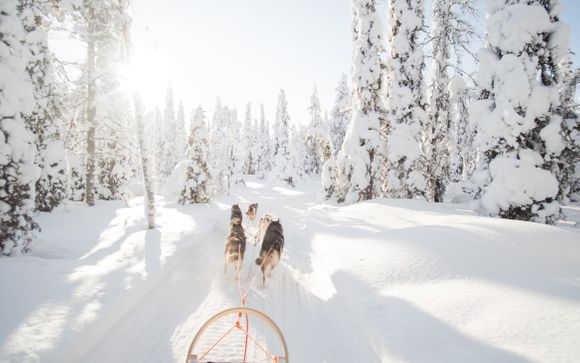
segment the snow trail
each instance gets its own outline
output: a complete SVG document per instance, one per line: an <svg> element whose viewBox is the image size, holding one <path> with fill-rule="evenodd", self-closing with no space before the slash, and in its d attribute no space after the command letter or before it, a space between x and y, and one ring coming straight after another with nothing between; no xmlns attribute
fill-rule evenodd
<svg viewBox="0 0 580 363"><path fill-rule="evenodd" d="M479 217L460 205L435 205L413 200L377 200L344 207L315 203L320 181L313 179L295 189L252 181L229 196L219 196L211 204L185 207L169 203L159 205L159 229L144 232L140 200L128 208L111 204L43 216L50 227L45 230L44 245L37 245L33 256L0 260L0 282L10 293L0 304L2 311L14 312L12 321L7 315L0 317L0 362L183 362L193 335L207 319L222 310L241 305L232 267L223 275L223 250L231 204L238 202L244 211L248 203L259 202L259 216L269 211L281 219L286 239L281 262L274 270L266 288L261 288L260 270L254 263L260 247L248 243L242 273L242 287L248 280L248 267L253 267L249 279L258 274L250 288L246 306L262 311L276 322L286 337L292 362L466 362L573 362L580 359L580 349L575 341L580 332L580 233L577 229ZM241 360L243 337L238 331L220 348L221 358ZM273 351L278 345L270 331L251 318L249 331ZM25 288L3 277L25 269L40 277L39 283ZM217 340L229 326L223 325L207 334L206 341ZM260 350L250 344L250 359L261 359ZM75 238L58 231L64 226L79 234ZM18 305L18 301L27 298L29 303ZM33 336L37 344L28 343Z"/></svg>

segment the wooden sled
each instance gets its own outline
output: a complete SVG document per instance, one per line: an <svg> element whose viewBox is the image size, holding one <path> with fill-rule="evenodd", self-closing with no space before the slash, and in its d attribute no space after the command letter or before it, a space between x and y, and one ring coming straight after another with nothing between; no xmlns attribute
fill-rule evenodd
<svg viewBox="0 0 580 363"><path fill-rule="evenodd" d="M245 347L243 359L235 362L246 363L251 363L245 359L248 345L249 338L270 358L264 362L275 363L289 363L287 344L281 331L272 319L260 311L251 308L241 307L227 309L218 313L205 322L198 331L190 344L186 359L186 363L234 363L234 361L210 360L205 359L208 353L220 343L223 338L236 328L244 331L244 328L241 323L242 316L245 317ZM268 325L278 338L281 350L281 355L273 355L268 352L248 333L249 320L249 316L256 317ZM233 327L207 351L203 353L198 351L199 347L197 345L207 329L218 320L229 315L233 317L237 315L237 320Z"/></svg>

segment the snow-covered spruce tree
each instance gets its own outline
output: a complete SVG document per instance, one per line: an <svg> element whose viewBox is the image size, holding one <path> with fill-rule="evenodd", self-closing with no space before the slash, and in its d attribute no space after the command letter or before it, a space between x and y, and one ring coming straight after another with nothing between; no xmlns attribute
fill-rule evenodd
<svg viewBox="0 0 580 363"><path fill-rule="evenodd" d="M107 200L119 200L127 193L123 190L127 184L134 176L136 172L135 165L137 141L134 137L135 133L132 124L131 104L129 95L119 82L118 74L103 71L97 85L97 92L100 96L96 104L96 118L99 128L96 133L96 171L97 179L95 185L95 192L98 199Z"/></svg>
<svg viewBox="0 0 580 363"><path fill-rule="evenodd" d="M559 185L558 200L566 206L570 199L580 200L580 124L577 111L578 105L576 99L576 92L577 86L580 82L580 69L573 69L572 54L569 43L569 27L558 19L562 8L559 0L552 0L544 5L549 13L555 29L548 39L548 47L552 53L540 58L540 67L542 71L542 80L548 77L544 74L554 72L554 81L557 85L559 93L559 105L554 112L563 119L560 128L560 133L564 139L565 146L559 157L553 160L552 171L558 180Z"/></svg>
<svg viewBox="0 0 580 363"><path fill-rule="evenodd" d="M84 72L78 78L69 85L69 79L59 80L59 85L64 89L58 93L63 95L63 119L62 135L67 156L68 164L69 187L68 196L70 200L79 201L85 201L86 175L86 144L87 128L85 107L86 103L86 82L85 69L80 69Z"/></svg>
<svg viewBox="0 0 580 363"><path fill-rule="evenodd" d="M450 155L449 178L450 182L455 183L468 178L475 168L475 161L476 151L473 144L473 139L475 135L475 126L469 119L468 106L471 100L470 93L462 77L457 76L450 80L448 87L449 95L451 119L451 123L449 131L449 145Z"/></svg>
<svg viewBox="0 0 580 363"><path fill-rule="evenodd" d="M466 17L477 13L472 0L434 0L433 5L431 39L433 52L431 65L432 81L428 123L425 130L426 138L426 143L425 147L428 160L428 175L426 196L428 200L442 203L446 188L450 180L450 152L452 148L450 141L453 137L451 133L453 129L449 90L450 74L450 66L457 70L461 61L462 50L467 47L476 34L474 27L468 22Z"/></svg>
<svg viewBox="0 0 580 363"><path fill-rule="evenodd" d="M27 66L27 71L34 87L35 106L31 113L22 114L27 126L34 134L37 151L35 163L41 170L41 175L36 184L36 192L35 205L37 210L49 212L67 198L68 181L66 159L66 154L57 123L59 112L62 107L53 78L53 65L54 59L48 48L48 16L50 10L49 4L31 0L21 0L19 8L22 21L26 34L26 45L30 52L31 57Z"/></svg>
<svg viewBox="0 0 580 363"><path fill-rule="evenodd" d="M278 100L276 112L276 117L274 125L274 140L273 151L274 159L273 163L272 174L275 179L285 181L288 185L293 186L295 185L296 179L295 173L293 169L292 158L290 154L289 141L289 122L290 118L287 109L288 104L286 98L285 91L281 89L278 96Z"/></svg>
<svg viewBox="0 0 580 363"><path fill-rule="evenodd" d="M164 112L164 120L163 124L164 138L164 149L163 162L160 171L160 175L163 179L169 177L179 160L178 152L176 142L177 125L175 116L174 105L173 92L171 83L168 83L166 94L166 100Z"/></svg>
<svg viewBox="0 0 580 363"><path fill-rule="evenodd" d="M17 11L18 2L14 0L2 0L0 4L0 69L0 137L0 255L9 255L17 253L26 252L38 225L33 218L35 194L35 184L40 175L40 170L34 164L35 153L34 136L27 128L20 114L30 114L35 107L34 88L27 71L31 54L26 45L26 32Z"/></svg>
<svg viewBox="0 0 580 363"><path fill-rule="evenodd" d="M251 103L248 103L245 116L242 135L243 153L242 158L244 166L244 174L249 175L255 174L255 170L256 158L255 154L256 148L255 149L256 141L256 131L252 124L252 120Z"/></svg>
<svg viewBox="0 0 580 363"><path fill-rule="evenodd" d="M131 110L133 103L132 97L128 89L122 85L123 81L122 66L126 59L126 42L124 32L130 28L130 18L128 14L128 0L109 2L107 8L103 9L104 13L99 26L103 27L103 31L99 33L98 38L96 58L96 65L98 76L96 83L96 92L97 96L95 120L98 127L95 134L96 144L96 177L95 191L98 199L111 200L116 200L127 197L126 184L137 175L138 145L135 135L134 114Z"/></svg>
<svg viewBox="0 0 580 363"><path fill-rule="evenodd" d="M330 156L328 160L323 164L322 168L321 177L321 181L322 189L319 194L319 198L324 200L328 200L332 198L337 194L336 190L338 182L337 177L336 154Z"/></svg>
<svg viewBox="0 0 580 363"><path fill-rule="evenodd" d="M347 82L347 77L344 73L336 89L335 103L330 112L330 136L336 153L341 149L351 115L351 99L352 95Z"/></svg>
<svg viewBox="0 0 580 363"><path fill-rule="evenodd" d="M131 97L127 94L112 96L111 91L119 89L118 76L114 70L116 62L120 61L120 51L122 47L123 37L122 32L130 20L127 9L128 5L127 0L84 0L75 7L76 11L72 14L75 21L75 28L79 36L87 45L86 62L83 72L85 95L84 120L86 132L86 154L81 156L84 160L81 164L85 165L85 200L90 207L95 204L96 176L99 175L100 186L115 178L110 179L107 171L125 170L117 165L111 167L112 163L97 159L98 156L106 156L107 153L102 153L103 148L110 148L112 144L121 147L117 140L127 140L126 136L130 134L126 127L122 129L125 137L118 135L111 138L106 132L110 130L120 130L112 124L118 122L117 112L130 115ZM120 154L118 151L111 151L108 155ZM107 119L107 124L99 124L102 119ZM128 150L135 149L129 145ZM128 161L125 165L132 165Z"/></svg>
<svg viewBox="0 0 580 363"><path fill-rule="evenodd" d="M269 173L271 169L271 162L272 146L269 128L269 124L265 118L264 107L262 103L260 106L260 120L258 128L258 133L256 145L257 145L256 162L256 174L260 179L264 179Z"/></svg>
<svg viewBox="0 0 580 363"><path fill-rule="evenodd" d="M307 154L305 155L307 160L305 172L310 175L315 174L320 174L322 165L330 156L334 152L332 142L329 135L328 125L324 123L322 116L322 112L317 90L315 86L308 111L310 112L311 118L306 135Z"/></svg>
<svg viewBox="0 0 580 363"><path fill-rule="evenodd" d="M488 2L487 39L486 47L480 51L480 66L478 77L480 92L479 100L473 103L470 111L473 121L477 123L476 142L480 150L479 161L473 180L477 187L476 196L481 200L482 212L488 215L506 218L551 223L560 216L560 206L557 200L562 166L565 160L561 159L563 150L567 147L565 139L565 126L560 115L555 112L560 106L557 67L557 44L551 44L550 39L558 25L556 0L516 1L503 0Z"/></svg>
<svg viewBox="0 0 580 363"><path fill-rule="evenodd" d="M176 117L176 133L174 138L175 146L175 150L177 157L178 162L185 159L186 151L187 147L186 142L187 137L185 129L185 113L182 101L180 100Z"/></svg>
<svg viewBox="0 0 580 363"><path fill-rule="evenodd" d="M243 161L241 155L241 125L237 118L237 112L221 105L221 101L218 99L211 126L210 139L210 153L212 161L212 175L215 176L216 188L218 192L230 193L232 187L240 184L244 184L243 175Z"/></svg>
<svg viewBox="0 0 580 363"><path fill-rule="evenodd" d="M228 109L222 105L220 100L218 98L210 125L210 149L212 174L214 178L216 190L219 193L227 192L227 182L228 178L227 171L229 162L231 145L229 125L228 126L229 113Z"/></svg>
<svg viewBox="0 0 580 363"><path fill-rule="evenodd" d="M290 131L290 141L289 145L290 149L290 153L292 160L292 169L294 170L295 182L304 179L308 174L307 169L312 166L311 162L312 154L308 155L310 151L309 146L309 140L307 137L307 128L303 125L297 126L293 124Z"/></svg>
<svg viewBox="0 0 580 363"><path fill-rule="evenodd" d="M244 146L242 142L241 123L238 119L236 108L228 111L228 129L230 133L229 138L230 142L229 143L230 148L229 152L228 173L228 194L231 189L231 187L239 185L245 185L245 181L243 177L244 166L243 157L244 153L243 148Z"/></svg>
<svg viewBox="0 0 580 363"><path fill-rule="evenodd" d="M390 0L389 7L390 28L389 33L389 41L390 47L387 65L387 82L386 91L388 128L384 130L388 135L387 145L388 149L387 153L388 165L383 188L387 196L393 198L411 198L424 196L427 181L426 174L425 155L422 149L422 131L426 124L427 120L423 75L424 59L419 37L424 27L423 0Z"/></svg>
<svg viewBox="0 0 580 363"><path fill-rule="evenodd" d="M187 153L188 166L187 167L185 184L178 200L180 204L207 203L210 199L213 192L210 168L208 164L209 148L209 134L205 122L205 117L203 109L199 106L192 114L190 133L188 140Z"/></svg>
<svg viewBox="0 0 580 363"><path fill-rule="evenodd" d="M385 112L381 97L382 89L381 65L380 54L383 48L383 40L380 19L376 6L376 0L353 0L353 60L352 81L353 87L352 110L351 118L341 150L337 156L337 185L335 189L338 201L350 203L374 198L380 194L380 170L384 160L385 144L379 132L384 121Z"/></svg>

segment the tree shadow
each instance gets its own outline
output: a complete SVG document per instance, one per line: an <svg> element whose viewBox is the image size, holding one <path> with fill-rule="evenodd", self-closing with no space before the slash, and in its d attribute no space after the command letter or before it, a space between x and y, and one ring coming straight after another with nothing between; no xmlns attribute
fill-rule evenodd
<svg viewBox="0 0 580 363"><path fill-rule="evenodd" d="M160 270L162 266L160 261L161 255L161 232L156 229L148 229L145 234L144 250L145 256L145 271L148 276L153 274Z"/></svg>
<svg viewBox="0 0 580 363"><path fill-rule="evenodd" d="M371 343L378 357L383 361L391 360L411 362L529 362L529 360L514 353L498 347L494 347L470 337L453 327L400 298L377 295L373 289L360 280L356 275L343 271L339 271L332 276L332 280L336 287L337 293L335 299L344 301L350 314L343 314L341 318L347 318L357 331L362 332Z"/></svg>

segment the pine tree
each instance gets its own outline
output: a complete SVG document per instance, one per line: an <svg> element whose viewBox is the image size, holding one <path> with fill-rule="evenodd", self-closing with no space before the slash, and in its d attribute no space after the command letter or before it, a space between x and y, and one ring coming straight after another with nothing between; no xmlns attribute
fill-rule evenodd
<svg viewBox="0 0 580 363"><path fill-rule="evenodd" d="M128 0L84 0L77 8L78 12L75 14L76 31L87 45L86 65L83 70L85 93L86 154L83 156L84 160L80 164L85 165L85 200L89 206L94 206L96 193L105 198L117 197L126 175L134 173L131 160L134 156L130 151L134 150L135 140L131 137L131 143L123 144L133 135L130 131L132 116L129 111L131 107L131 98L129 94L121 91L116 64L122 63L123 41L123 30L129 27ZM126 153L117 158L122 148Z"/></svg>
<svg viewBox="0 0 580 363"><path fill-rule="evenodd" d="M96 177L95 191L98 199L115 200L127 197L126 184L137 175L137 156L138 143L135 137L134 115L131 111L132 97L127 88L122 86L123 76L120 71L122 65L126 60L126 49L128 45L124 34L130 27L130 18L128 14L128 0L100 3L103 14L99 25L103 30L98 33L95 64L98 75L96 82L96 94L98 95L96 105L95 122L99 126L95 133L96 149Z"/></svg>
<svg viewBox="0 0 580 363"><path fill-rule="evenodd" d="M388 166L384 189L388 197L395 198L412 198L425 195L426 175L425 156L421 146L421 132L425 125L427 120L423 78L424 58L419 41L419 37L424 27L423 0L391 0L389 6L390 25L389 38L390 50L387 65L387 118L389 123L384 132L388 134Z"/></svg>
<svg viewBox="0 0 580 363"><path fill-rule="evenodd" d="M479 52L481 64L478 75L479 99L471 106L471 117L477 124L476 142L480 151L479 160L473 179L477 187L476 195L481 201L483 214L507 218L552 223L560 215L560 206L557 199L559 193L561 165L566 163L562 153L566 148L565 127L561 116L554 112L560 105L557 67L557 46L549 41L559 23L557 15L558 0L548 1L541 0L518 2L504 0L488 4L487 31L487 46Z"/></svg>
<svg viewBox="0 0 580 363"><path fill-rule="evenodd" d="M453 129L449 87L450 77L449 69L452 65L452 54L456 63L461 63L461 50L468 47L470 42L475 36L475 29L464 19L468 15L477 13L472 1L458 0L435 0L433 4L433 15L431 37L433 52L431 69L432 77L432 90L430 99L429 120L426 129L426 150L428 161L427 200L438 202L443 201L444 194L451 177L450 153L452 148L451 142ZM458 69L460 64L456 64L454 69Z"/></svg>
<svg viewBox="0 0 580 363"><path fill-rule="evenodd" d="M380 54L383 48L382 30L379 16L377 12L375 0L353 0L353 86L352 115L342 147L337 157L337 183L336 192L338 201L354 202L371 199L379 195L380 187L380 173L381 165L384 159L384 142L380 134L380 129L384 121L384 107L381 97L382 83Z"/></svg>
<svg viewBox="0 0 580 363"><path fill-rule="evenodd" d="M216 188L219 193L230 193L232 187L238 184L243 184L243 179L242 175L243 167L242 159L239 153L239 149L235 144L235 140L239 140L241 127L237 119L237 113L222 105L220 100L218 99L211 124L210 143L210 153L212 161L212 174L215 178Z"/></svg>
<svg viewBox="0 0 580 363"><path fill-rule="evenodd" d="M274 142L273 149L274 159L272 173L274 178L284 181L291 186L295 186L295 173L293 169L292 159L290 154L289 141L289 123L290 117L288 114L287 108L288 104L286 98L285 91L281 89L278 96L278 100L276 112L276 117L274 125Z"/></svg>
<svg viewBox="0 0 580 363"><path fill-rule="evenodd" d="M32 55L25 42L26 32L17 11L18 2L14 0L2 0L0 4L0 43L5 51L0 51L0 67L2 71L2 82L0 82L0 255L8 255L28 251L28 246L39 227L33 217L35 194L35 184L40 175L40 171L34 164L35 153L34 136L27 128L20 114L29 114L35 109L34 86L27 72L27 66Z"/></svg>
<svg viewBox="0 0 580 363"><path fill-rule="evenodd" d="M468 106L471 100L469 91L462 77L456 76L448 83L451 119L451 123L449 133L449 147L450 153L449 180L455 183L461 181L467 180L472 173L475 167L475 158L476 152L473 145L473 139L475 135L475 125L469 122Z"/></svg>
<svg viewBox="0 0 580 363"><path fill-rule="evenodd" d="M22 21L26 34L26 45L31 54L27 67L27 71L34 87L35 106L32 112L22 115L29 129L34 134L37 153L34 163L41 168L41 175L36 184L36 192L35 205L37 210L49 212L63 201L67 196L68 178L66 168L66 155L63 143L58 128L57 119L60 115L58 110L62 108L53 78L53 57L48 48L48 15L50 11L49 4L31 0L21 0L19 8Z"/></svg>
<svg viewBox="0 0 580 363"><path fill-rule="evenodd" d="M232 186L245 185L245 181L243 177L244 172L243 148L243 144L238 141L241 140L241 124L238 119L237 112L234 108L228 112L228 128L229 132L228 139L229 152L228 173L228 195Z"/></svg>
<svg viewBox="0 0 580 363"><path fill-rule="evenodd" d="M242 137L243 145L243 154L244 174L249 175L255 174L255 165L256 161L255 152L256 134L255 130L252 126L252 120L251 103L248 103L245 116Z"/></svg>
<svg viewBox="0 0 580 363"><path fill-rule="evenodd" d="M229 157L229 152L227 122L227 109L222 105L220 100L218 99L214 110L212 120L210 124L210 149L212 174L214 177L217 193L222 193L226 191L227 187L226 183L227 179L227 164L226 162Z"/></svg>
<svg viewBox="0 0 580 363"><path fill-rule="evenodd" d="M63 119L67 121L63 123L63 140L67 154L68 164L68 168L67 173L69 177L69 199L76 201L85 201L86 179L86 142L87 128L85 107L86 103L86 82L85 69L82 69L83 73L74 81L69 89L58 93L63 95L64 112Z"/></svg>
<svg viewBox="0 0 580 363"><path fill-rule="evenodd" d="M180 101L176 118L176 132L174 138L176 158L177 162L178 162L186 158L186 142L185 119L185 113L182 101Z"/></svg>
<svg viewBox="0 0 580 363"><path fill-rule="evenodd" d="M347 83L347 78L344 73L336 89L335 103L330 112L330 135L335 151L339 151L341 149L351 115L351 101L352 95Z"/></svg>
<svg viewBox="0 0 580 363"><path fill-rule="evenodd" d="M272 146L270 134L269 129L269 125L265 118L264 107L262 103L260 106L260 121L258 129L258 135L256 145L258 145L257 149L256 172L258 178L263 179L270 172L271 168L271 162Z"/></svg>
<svg viewBox="0 0 580 363"><path fill-rule="evenodd" d="M187 155L188 164L187 168L185 184L179 198L179 203L183 204L200 203L208 203L212 195L212 182L210 168L208 164L209 144L209 135L205 123L205 117L203 109L200 106L192 113L190 133L188 140Z"/></svg>
<svg viewBox="0 0 580 363"><path fill-rule="evenodd" d="M302 125L299 126L293 125L290 131L290 141L289 145L290 149L290 153L292 160L292 166L296 179L294 182L304 179L309 174L308 171L312 166L312 155L309 148L310 145L306 127Z"/></svg>
<svg viewBox="0 0 580 363"><path fill-rule="evenodd" d="M308 108L311 115L311 120L306 135L306 140L307 152L306 156L307 160L306 168L305 172L310 175L313 174L320 174L322 165L330 156L334 152L332 143L327 126L322 117L322 112L317 90L315 86L311 99L310 107Z"/></svg>
<svg viewBox="0 0 580 363"><path fill-rule="evenodd" d="M565 145L557 159L552 157L552 171L558 180L559 188L557 199L562 204L567 205L571 199L580 201L580 124L577 111L576 90L580 80L580 69L573 69L572 54L569 43L569 30L567 25L559 20L561 8L559 0L553 0L544 5L549 13L554 29L553 33L548 37L548 47L552 54L540 58L540 66L544 73L554 72L554 81L557 85L559 96L559 105L555 110L557 117L561 117L560 133L564 140ZM547 78L542 73L542 79Z"/></svg>

